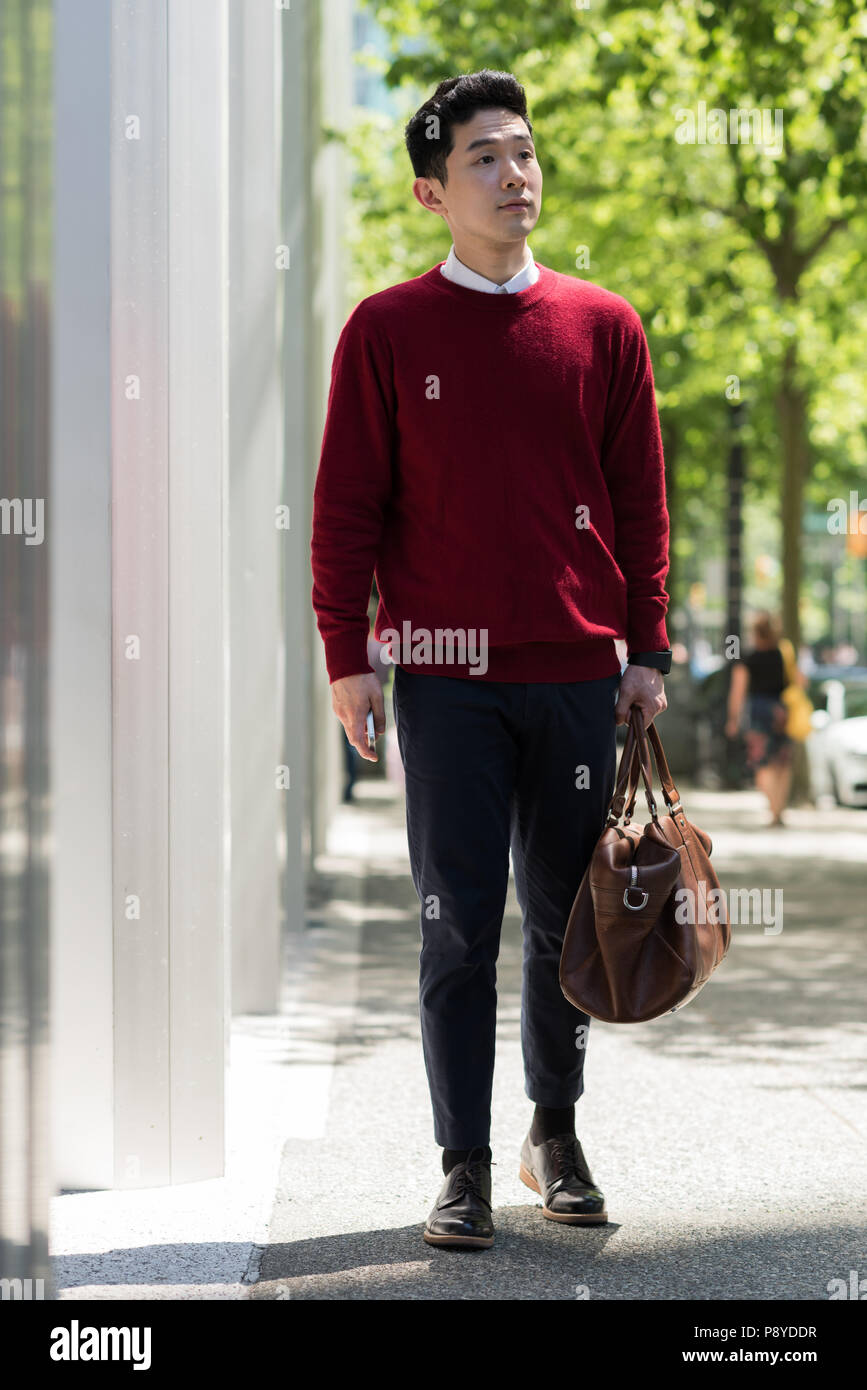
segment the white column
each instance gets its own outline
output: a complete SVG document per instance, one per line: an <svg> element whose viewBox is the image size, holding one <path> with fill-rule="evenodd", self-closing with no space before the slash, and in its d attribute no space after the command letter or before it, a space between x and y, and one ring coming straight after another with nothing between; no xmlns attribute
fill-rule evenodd
<svg viewBox="0 0 867 1390"><path fill-rule="evenodd" d="M304 930L306 873L309 855L309 824L318 793L314 771L316 726L311 707L310 495L317 394L313 319L317 310L315 274L318 240L314 217L314 151L319 138L319 70L317 65L320 6L310 0L293 0L291 8L279 9L281 80L279 120L282 132L279 192L279 244L287 248L291 264L280 274L281 348L281 384L283 415L281 497L291 509L292 529L281 536L283 640L283 687L281 759L290 769L292 790L284 795L283 917L290 963L295 939Z"/></svg>
<svg viewBox="0 0 867 1390"><path fill-rule="evenodd" d="M229 269L229 503L227 523L231 613L231 670L229 720L231 740L231 896L233 1013L273 1011L279 1003L281 934L280 863L284 817L303 801L303 775L296 761L288 770L289 787L283 788L277 767L285 762L281 740L284 664L292 678L299 654L290 648L285 661L281 588L281 558L295 549L303 515L295 497L285 497L282 485L282 437L279 340L284 272L277 247L284 241L279 202L280 132L276 103L279 92L282 26L292 18L271 4L231 4L229 12L229 178L228 227ZM294 131L286 139L291 175L301 174L302 152ZM288 530L278 528L278 505L288 505ZM288 836L290 851L300 840L299 828ZM297 850L291 856L297 877Z"/></svg>
<svg viewBox="0 0 867 1390"><path fill-rule="evenodd" d="M172 0L166 7L168 42L168 343L169 423L168 532L169 598L168 653L169 949L169 1172L172 1183L221 1174L224 1161L224 1089L230 977L225 902L224 864L228 768L224 743L225 655L229 632L224 569L225 510L227 495L225 344L227 333L227 0ZM144 1137L143 1112L135 1105L136 1135ZM149 13L152 5L136 0L138 8Z"/></svg>
<svg viewBox="0 0 867 1390"><path fill-rule="evenodd" d="M63 1187L144 1186L216 1176L223 1172L223 1103L228 1019L224 865L225 844L224 663L228 631L223 554L226 458L225 440L226 0L172 0L170 7L143 0L57 0L57 384L54 419L57 534L53 635L56 879L52 972L55 1169Z"/></svg>
<svg viewBox="0 0 867 1390"><path fill-rule="evenodd" d="M110 347L110 170L111 0L56 0L54 15L54 281L52 379L51 727L53 824L51 983L52 1127L55 1180L63 1187L104 1187L113 1185L113 1046L111 605L112 601Z"/></svg>
<svg viewBox="0 0 867 1390"><path fill-rule="evenodd" d="M308 614L308 644L312 659L309 681L311 707L310 768L310 862L325 849L328 825L339 800L345 776L342 727L333 712L323 647L310 601L309 524L334 348L351 306L345 292L345 232L349 174L346 154L340 141L326 139L322 131L348 129L352 99L352 0L331 0L328 4L311 8L310 81L311 138L310 155L311 180L310 189L311 244L316 253L311 256L310 384L310 435L307 471L307 552L305 558L306 603Z"/></svg>

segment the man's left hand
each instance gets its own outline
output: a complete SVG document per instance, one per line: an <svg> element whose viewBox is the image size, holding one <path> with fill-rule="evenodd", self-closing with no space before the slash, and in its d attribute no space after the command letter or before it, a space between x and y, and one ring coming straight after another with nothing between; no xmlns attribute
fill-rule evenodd
<svg viewBox="0 0 867 1390"><path fill-rule="evenodd" d="M645 730L655 717L667 708L667 702L663 687L663 675L657 668L627 664L621 676L618 698L615 707L615 724L628 724L631 705L638 705L642 712Z"/></svg>

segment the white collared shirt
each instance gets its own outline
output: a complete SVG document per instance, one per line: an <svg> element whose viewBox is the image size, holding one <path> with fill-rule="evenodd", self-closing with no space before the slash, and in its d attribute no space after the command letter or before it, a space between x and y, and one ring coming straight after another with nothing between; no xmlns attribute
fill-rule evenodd
<svg viewBox="0 0 867 1390"><path fill-rule="evenodd" d="M440 268L442 274L451 280L472 289L490 293L516 293L535 283L539 277L539 270L535 263L529 246L527 246L527 259L523 267L502 286L472 270L458 259L453 243L447 258Z"/></svg>

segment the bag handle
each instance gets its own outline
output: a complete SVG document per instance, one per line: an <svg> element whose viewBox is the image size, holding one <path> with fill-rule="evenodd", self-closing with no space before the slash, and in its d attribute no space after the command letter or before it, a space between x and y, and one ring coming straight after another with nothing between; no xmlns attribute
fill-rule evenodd
<svg viewBox="0 0 867 1390"><path fill-rule="evenodd" d="M643 717L639 706L633 704L630 708L629 727L616 778L615 788L608 808L605 827L616 826L626 810L624 824L628 824L633 813L639 780L639 776L644 781L647 803L652 819L658 820L657 805L653 795L653 780L648 741L655 760L664 799L670 813L675 814L682 809L681 799L672 778L657 730L652 722L645 731Z"/></svg>
<svg viewBox="0 0 867 1390"><path fill-rule="evenodd" d="M682 802L668 766L660 737L653 721L644 731L643 720L638 706L633 706L630 711L631 715L637 714L639 720L637 725L639 741L644 743L645 752L652 788L652 777L649 766L649 755L647 755L647 740L652 748L663 796L670 813L675 814L682 809ZM636 785L626 806L625 823L628 824L634 808ZM655 817L653 807L650 812ZM644 775L644 765L641 773Z"/></svg>
<svg viewBox="0 0 867 1390"><path fill-rule="evenodd" d="M629 728L618 771L614 793L611 799L606 820L606 827L616 825L623 813L625 800L629 797L629 807L625 823L629 821L633 809L640 774L645 784L645 792L650 813L654 820L659 819L653 792L653 780L647 741L644 729L643 716L639 707L633 704L630 708Z"/></svg>
<svg viewBox="0 0 867 1390"><path fill-rule="evenodd" d="M615 782L615 787L609 805L606 820L606 826L616 825L622 815L626 798L634 795L633 782L635 743L634 729L630 720L627 730L627 736L620 760Z"/></svg>
<svg viewBox="0 0 867 1390"><path fill-rule="evenodd" d="M644 783L647 803L652 818L655 822L658 818L656 801L653 795L653 773L643 716L639 706L634 704L630 708L630 719L634 726L635 732L636 754ZM633 811L638 785L637 777L631 795L627 810L625 823L627 823Z"/></svg>

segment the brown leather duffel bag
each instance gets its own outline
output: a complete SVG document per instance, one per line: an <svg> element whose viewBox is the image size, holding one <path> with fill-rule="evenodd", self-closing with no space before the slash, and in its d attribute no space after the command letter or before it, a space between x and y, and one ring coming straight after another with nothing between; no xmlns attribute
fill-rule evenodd
<svg viewBox="0 0 867 1390"><path fill-rule="evenodd" d="M631 706L629 727L606 823L576 895L564 937L559 976L562 993L576 1007L594 1018L615 1023L642 1022L675 1011L694 997L726 955L732 937L724 897L709 857L713 846L709 834L687 821L654 724L645 732L643 715L637 705ZM630 824L640 772L652 821L642 828ZM669 814L660 817L654 797L648 740L649 736ZM623 829L618 825L628 796Z"/></svg>

